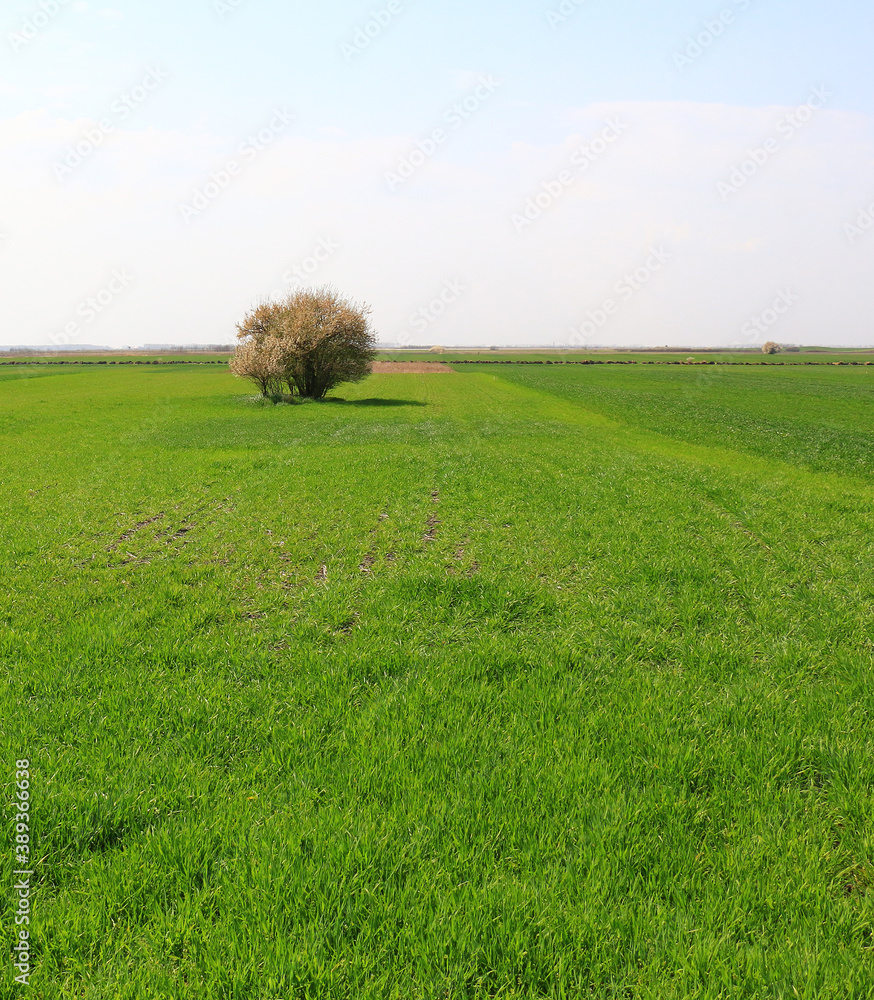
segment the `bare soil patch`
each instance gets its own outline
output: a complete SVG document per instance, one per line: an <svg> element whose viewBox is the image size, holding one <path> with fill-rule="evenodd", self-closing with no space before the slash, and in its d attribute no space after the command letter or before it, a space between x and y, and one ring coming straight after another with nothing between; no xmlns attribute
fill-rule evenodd
<svg viewBox="0 0 874 1000"><path fill-rule="evenodd" d="M451 374L455 372L447 364L439 362L373 362L373 373L388 374L412 373L421 374Z"/></svg>

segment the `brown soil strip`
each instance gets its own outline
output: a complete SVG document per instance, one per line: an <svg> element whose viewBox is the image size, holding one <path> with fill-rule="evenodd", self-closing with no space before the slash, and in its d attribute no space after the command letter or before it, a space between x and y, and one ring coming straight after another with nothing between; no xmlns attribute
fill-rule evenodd
<svg viewBox="0 0 874 1000"><path fill-rule="evenodd" d="M386 374L400 374L405 373L414 374L454 374L454 370L444 363L436 362L429 363L425 362L374 362L372 369L373 373Z"/></svg>

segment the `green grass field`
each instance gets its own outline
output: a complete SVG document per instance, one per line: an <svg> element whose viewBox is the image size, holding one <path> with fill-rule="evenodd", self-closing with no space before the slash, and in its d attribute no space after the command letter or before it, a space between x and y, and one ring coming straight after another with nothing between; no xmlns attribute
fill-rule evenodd
<svg viewBox="0 0 874 1000"><path fill-rule="evenodd" d="M19 988L7 958L0 996L64 1000L352 1000L790 998L845 1000L874 997L874 375L871 368L465 366L450 375L380 375L340 391L344 401L264 406L221 367L0 367L3 527L0 647L3 785L12 803L16 759L31 760L34 826L34 978ZM2 928L13 943L13 817L7 808Z"/></svg>

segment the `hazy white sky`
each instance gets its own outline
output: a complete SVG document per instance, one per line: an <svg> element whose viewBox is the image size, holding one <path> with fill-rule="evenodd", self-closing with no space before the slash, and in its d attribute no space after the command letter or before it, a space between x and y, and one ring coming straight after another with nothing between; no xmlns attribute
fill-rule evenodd
<svg viewBox="0 0 874 1000"><path fill-rule="evenodd" d="M0 18L0 344L139 344L231 341L236 320L259 298L304 284L330 283L371 305L382 341L424 344L761 344L765 339L804 344L873 344L874 242L874 9L869 2L815 3L805 0L365 0L127 0L5 0Z"/></svg>

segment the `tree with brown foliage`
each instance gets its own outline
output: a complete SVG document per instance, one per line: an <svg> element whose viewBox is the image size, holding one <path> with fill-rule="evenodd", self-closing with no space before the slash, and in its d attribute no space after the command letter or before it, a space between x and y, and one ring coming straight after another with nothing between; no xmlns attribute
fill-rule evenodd
<svg viewBox="0 0 874 1000"><path fill-rule="evenodd" d="M259 384L264 395L271 395L277 377L291 392L306 398L321 399L339 383L360 381L370 374L378 345L369 320L370 308L343 298L331 287L295 291L279 302L264 302L251 311L237 327L237 335L242 343L237 349L238 365L234 372Z"/></svg>
<svg viewBox="0 0 874 1000"><path fill-rule="evenodd" d="M781 349L780 345L775 342L769 342L771 341L765 343L762 347L762 353L771 355L779 353Z"/></svg>

